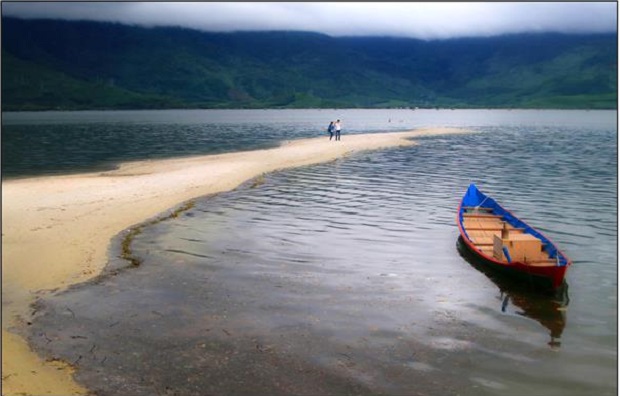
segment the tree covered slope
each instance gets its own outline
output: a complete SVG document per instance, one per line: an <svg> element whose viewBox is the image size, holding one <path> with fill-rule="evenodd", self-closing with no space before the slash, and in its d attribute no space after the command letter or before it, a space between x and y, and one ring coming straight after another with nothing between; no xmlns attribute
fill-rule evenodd
<svg viewBox="0 0 620 396"><path fill-rule="evenodd" d="M584 35L530 34L428 41L400 38L376 37L340 38L307 32L266 32L210 33L178 28L148 28L107 23L2 18L2 110L188 108L229 108L398 107L617 108L617 35Z"/></svg>

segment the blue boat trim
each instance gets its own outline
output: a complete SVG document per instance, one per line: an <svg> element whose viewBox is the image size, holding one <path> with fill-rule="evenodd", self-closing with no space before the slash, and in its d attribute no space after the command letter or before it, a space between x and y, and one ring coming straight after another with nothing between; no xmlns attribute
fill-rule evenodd
<svg viewBox="0 0 620 396"><path fill-rule="evenodd" d="M512 260L507 247L503 245L502 250L507 259L508 263L511 263L512 261Z"/></svg>

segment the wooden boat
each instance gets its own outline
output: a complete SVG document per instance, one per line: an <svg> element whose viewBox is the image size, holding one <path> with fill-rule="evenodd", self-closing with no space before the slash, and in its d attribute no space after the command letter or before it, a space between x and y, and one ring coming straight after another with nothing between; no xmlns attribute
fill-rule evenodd
<svg viewBox="0 0 620 396"><path fill-rule="evenodd" d="M468 249L490 267L504 272L514 277L526 280L539 287L555 290L559 289L564 283L564 278L566 271L572 262L544 235L518 218L498 204L495 200L481 192L475 185L471 184L462 199L458 209L457 222L462 239Z"/></svg>

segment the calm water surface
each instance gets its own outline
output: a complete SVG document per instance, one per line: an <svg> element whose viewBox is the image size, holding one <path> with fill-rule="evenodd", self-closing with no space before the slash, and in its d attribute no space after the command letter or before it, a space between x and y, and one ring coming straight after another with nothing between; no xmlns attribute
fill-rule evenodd
<svg viewBox="0 0 620 396"><path fill-rule="evenodd" d="M144 260L140 267L118 271L119 261L102 278L41 301L40 316L32 323L30 339L39 351L74 363L79 368L77 379L102 394L373 394L550 395L617 394L617 133L614 112L415 111L424 121L402 121L407 130L418 123L471 127L478 134L423 138L418 146L364 153L330 163L273 173L228 193L197 199L194 206L177 217L146 226L132 244L133 253ZM488 275L468 263L457 248L458 230L454 221L457 204L471 181L555 241L574 262L567 275L568 292L553 298L536 294L524 286ZM280 136L292 134L287 111L274 120L260 119ZM356 113L369 119L368 131L380 130L389 112ZM301 112L303 122L314 123L319 111ZM365 132L362 124L351 132Z"/></svg>
<svg viewBox="0 0 620 396"><path fill-rule="evenodd" d="M579 123L588 127L606 127L615 124L615 112L605 111L576 112L540 111L459 110L240 110L159 110L153 111L6 112L2 113L2 174L4 178L106 170L113 169L118 162L216 153L272 147L284 140L312 137L323 135L330 120L342 119L345 134L397 131L429 126L459 126L472 127L501 125L534 126L569 126Z"/></svg>

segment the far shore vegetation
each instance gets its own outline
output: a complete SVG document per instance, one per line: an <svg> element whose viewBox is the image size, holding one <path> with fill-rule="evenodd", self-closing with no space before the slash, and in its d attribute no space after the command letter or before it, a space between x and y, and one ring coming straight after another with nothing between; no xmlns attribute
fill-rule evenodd
<svg viewBox="0 0 620 396"><path fill-rule="evenodd" d="M109 23L3 18L2 53L2 111L139 109L380 108L428 108L587 109L617 109L617 36L613 34L520 34L491 37L426 41L414 39L379 37L334 37L310 32L262 32L208 33L179 28L146 28Z"/></svg>

